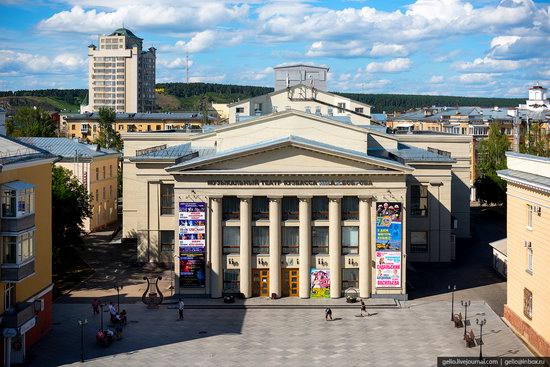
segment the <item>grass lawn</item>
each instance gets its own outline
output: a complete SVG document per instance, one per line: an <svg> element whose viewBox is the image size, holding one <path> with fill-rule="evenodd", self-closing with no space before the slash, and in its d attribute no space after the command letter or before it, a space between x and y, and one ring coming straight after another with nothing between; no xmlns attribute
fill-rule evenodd
<svg viewBox="0 0 550 367"><path fill-rule="evenodd" d="M54 286L53 291L53 298L55 300L69 292L77 286L84 280L94 274L94 270L85 262L81 258L73 247L69 247L64 253L62 261L64 270L62 273L54 266L53 277Z"/></svg>

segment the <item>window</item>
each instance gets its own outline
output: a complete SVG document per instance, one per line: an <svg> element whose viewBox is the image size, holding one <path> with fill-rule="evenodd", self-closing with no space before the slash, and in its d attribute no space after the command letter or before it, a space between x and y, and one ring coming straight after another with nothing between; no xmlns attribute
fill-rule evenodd
<svg viewBox="0 0 550 367"><path fill-rule="evenodd" d="M534 206L527 204L527 227L528 229L532 229L533 223L533 218Z"/></svg>
<svg viewBox="0 0 550 367"><path fill-rule="evenodd" d="M359 220L359 202L358 197L350 196L346 196L342 198L341 208L341 212L342 220Z"/></svg>
<svg viewBox="0 0 550 367"><path fill-rule="evenodd" d="M411 231L411 237L410 244L411 242L411 247L410 249L412 253L424 253L428 252L428 232L426 231Z"/></svg>
<svg viewBox="0 0 550 367"><path fill-rule="evenodd" d="M4 288L4 310L8 310L15 305L16 296L15 298L15 283L5 283Z"/></svg>
<svg viewBox="0 0 550 367"><path fill-rule="evenodd" d="M118 125L119 130L124 130L124 125Z"/></svg>
<svg viewBox="0 0 550 367"><path fill-rule="evenodd" d="M236 109L236 113L244 113L244 107L237 107Z"/></svg>
<svg viewBox="0 0 550 367"><path fill-rule="evenodd" d="M156 125L156 130L161 130L161 125Z"/></svg>
<svg viewBox="0 0 550 367"><path fill-rule="evenodd" d="M95 170L96 177L96 181L99 181L99 169L97 166Z"/></svg>
<svg viewBox="0 0 550 367"><path fill-rule="evenodd" d="M531 320L532 319L533 309L533 296L531 291L526 288L524 288L524 305L523 312L526 317Z"/></svg>
<svg viewBox="0 0 550 367"><path fill-rule="evenodd" d="M352 227L342 227L342 236L341 240L342 248L342 255L351 254L359 254L359 227L354 226Z"/></svg>
<svg viewBox="0 0 550 367"><path fill-rule="evenodd" d="M240 218L240 200L235 196L224 196L222 200L222 209L223 213L222 216L223 220L231 220Z"/></svg>
<svg viewBox="0 0 550 367"><path fill-rule="evenodd" d="M299 202L297 197L283 197L282 202L282 219L283 221L288 220L297 220L299 217Z"/></svg>
<svg viewBox="0 0 550 367"><path fill-rule="evenodd" d="M527 248L527 267L526 271L531 274L532 274L533 270L533 250L531 246L531 245L530 241L529 244Z"/></svg>
<svg viewBox="0 0 550 367"><path fill-rule="evenodd" d="M161 231L160 232L160 237L161 251L164 252L173 252L174 250L174 231L170 230L163 230Z"/></svg>
<svg viewBox="0 0 550 367"><path fill-rule="evenodd" d="M106 177L106 166L103 166L102 169L102 174L104 180Z"/></svg>
<svg viewBox="0 0 550 367"><path fill-rule="evenodd" d="M254 196L252 200L252 219L254 220L269 219L269 199L266 197L258 197Z"/></svg>
<svg viewBox="0 0 550 367"><path fill-rule="evenodd" d="M113 167L111 164L109 167L109 173L110 173L109 177L113 177Z"/></svg>
<svg viewBox="0 0 550 367"><path fill-rule="evenodd" d="M2 210L2 217L20 217L34 213L34 187L20 181L16 181L6 184L2 189L2 196L1 200Z"/></svg>
<svg viewBox="0 0 550 367"><path fill-rule="evenodd" d="M99 200L99 191L100 190L96 189L95 196L95 201L98 202Z"/></svg>
<svg viewBox="0 0 550 367"><path fill-rule="evenodd" d="M254 111L257 112L262 112L262 103L255 103L254 107Z"/></svg>
<svg viewBox="0 0 550 367"><path fill-rule="evenodd" d="M269 254L269 227L265 226L252 226L252 250L253 254Z"/></svg>
<svg viewBox="0 0 550 367"><path fill-rule="evenodd" d="M344 103L339 103L337 104L338 108L338 113L344 113L346 108L346 104Z"/></svg>
<svg viewBox="0 0 550 367"><path fill-rule="evenodd" d="M329 227L312 227L312 240L311 238L312 246L312 255L319 254L328 254L329 246L328 247Z"/></svg>
<svg viewBox="0 0 550 367"><path fill-rule="evenodd" d="M2 237L2 257L3 263L14 264L20 264L34 257L34 230L29 232L26 232L18 236L6 236Z"/></svg>
<svg viewBox="0 0 550 367"><path fill-rule="evenodd" d="M312 200L312 206L311 204L312 210L312 220L328 220L328 215L329 206L328 197L313 197Z"/></svg>
<svg viewBox="0 0 550 367"><path fill-rule="evenodd" d="M427 186L419 185L411 185L411 216L427 216L428 208L428 190Z"/></svg>
<svg viewBox="0 0 550 367"><path fill-rule="evenodd" d="M72 124L71 126L71 130L76 130L76 124Z"/></svg>
<svg viewBox="0 0 550 367"><path fill-rule="evenodd" d="M161 215L174 215L174 184L161 184L160 190L161 200Z"/></svg>
<svg viewBox="0 0 550 367"><path fill-rule="evenodd" d="M333 109L332 107L328 107L327 110L327 114L330 116L334 115L333 114Z"/></svg>
<svg viewBox="0 0 550 367"><path fill-rule="evenodd" d="M240 291L240 285L239 276L240 274L238 269L226 269L223 273L223 291L227 293L239 293Z"/></svg>
<svg viewBox="0 0 550 367"><path fill-rule="evenodd" d="M227 227L223 227L222 242L223 240L223 254L240 254L240 227L232 227L234 226L229 227L225 226Z"/></svg>
<svg viewBox="0 0 550 367"><path fill-rule="evenodd" d="M282 227L282 254L299 254L299 227Z"/></svg>
<svg viewBox="0 0 550 367"><path fill-rule="evenodd" d="M311 113L311 107L309 106L305 106L305 112L307 113Z"/></svg>
<svg viewBox="0 0 550 367"><path fill-rule="evenodd" d="M315 109L315 114L317 115L321 115L321 108L320 106L316 106Z"/></svg>
<svg viewBox="0 0 550 367"><path fill-rule="evenodd" d="M361 107L356 107L355 110L356 113L361 113L361 115L364 111L365 110Z"/></svg>
<svg viewBox="0 0 550 367"><path fill-rule="evenodd" d="M342 291L344 292L349 288L359 288L359 283L358 279L359 273L359 269L353 268L345 268L343 269L342 270Z"/></svg>

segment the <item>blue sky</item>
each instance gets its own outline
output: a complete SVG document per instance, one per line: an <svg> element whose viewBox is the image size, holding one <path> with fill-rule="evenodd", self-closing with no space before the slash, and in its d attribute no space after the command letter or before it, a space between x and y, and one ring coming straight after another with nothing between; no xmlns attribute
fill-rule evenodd
<svg viewBox="0 0 550 367"><path fill-rule="evenodd" d="M87 44L96 43L98 34L109 33L123 24L143 39L145 47L157 47L157 82L185 82L185 54L189 53L191 81L273 86L273 66L298 62L330 66L329 90L350 92L432 94L507 97L524 97L528 87L537 81L550 87L550 1L514 0L481 0L468 2L461 0L387 0L293 1L151 0L0 0L0 90L56 88L87 88Z"/></svg>

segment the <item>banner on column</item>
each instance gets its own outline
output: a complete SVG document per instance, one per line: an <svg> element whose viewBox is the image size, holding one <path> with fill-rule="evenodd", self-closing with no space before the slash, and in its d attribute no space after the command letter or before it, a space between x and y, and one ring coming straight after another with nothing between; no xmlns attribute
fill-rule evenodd
<svg viewBox="0 0 550 367"><path fill-rule="evenodd" d="M402 241L402 207L401 203L395 202L377 202L376 229L376 288L401 288Z"/></svg>
<svg viewBox="0 0 550 367"><path fill-rule="evenodd" d="M311 270L311 298L330 298L330 270L320 270L313 268Z"/></svg>
<svg viewBox="0 0 550 367"><path fill-rule="evenodd" d="M178 225L178 229L180 273L180 287L194 288L205 286L205 264L206 242L206 204L203 202L179 202Z"/></svg>

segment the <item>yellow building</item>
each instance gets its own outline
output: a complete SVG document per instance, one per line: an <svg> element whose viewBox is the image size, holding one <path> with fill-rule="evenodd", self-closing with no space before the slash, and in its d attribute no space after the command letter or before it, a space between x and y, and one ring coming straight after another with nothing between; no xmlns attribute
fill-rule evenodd
<svg viewBox="0 0 550 367"><path fill-rule="evenodd" d="M100 147L96 145L85 144L66 138L27 137L20 140L45 150L61 158L57 165L71 170L92 196L93 216L84 220L84 228L85 232L91 232L117 222L118 180L118 165L121 154L113 150Z"/></svg>
<svg viewBox="0 0 550 367"><path fill-rule="evenodd" d="M530 155L508 152L507 157L508 169L497 172L507 183L507 275L508 279L507 292L507 303L504 307L504 316L515 332L542 356L550 356L550 287L548 281L550 274L550 159Z"/></svg>
<svg viewBox="0 0 550 367"><path fill-rule="evenodd" d="M51 328L52 280L51 166L57 157L41 149L0 135L0 187L1 191L0 234L1 245L0 286L0 304L3 339L2 358L4 366L25 361L25 352Z"/></svg>
<svg viewBox="0 0 550 367"><path fill-rule="evenodd" d="M113 125L114 130L120 133L129 132L139 132L173 130L189 130L201 129L204 124L205 119L200 112L184 112L180 113L116 113L116 121ZM99 113L84 113L82 114L76 114L62 115L60 119L60 124L59 128L60 134L70 138L77 138L82 141L93 142L97 139L100 130L98 121ZM217 118L208 115L208 124L217 121Z"/></svg>

